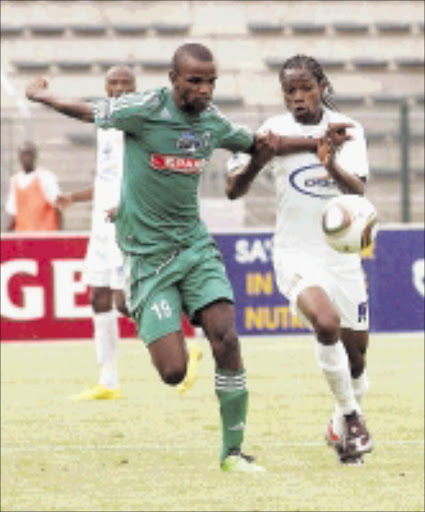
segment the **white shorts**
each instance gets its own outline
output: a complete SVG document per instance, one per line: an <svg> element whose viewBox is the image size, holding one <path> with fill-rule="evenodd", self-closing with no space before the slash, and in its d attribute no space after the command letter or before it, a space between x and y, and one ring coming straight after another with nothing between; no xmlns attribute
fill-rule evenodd
<svg viewBox="0 0 425 512"><path fill-rule="evenodd" d="M293 313L300 317L307 325L311 327L309 322L298 308L297 301L299 294L305 289L311 286L318 286L325 290L340 315L341 327L360 331L369 330L369 314L368 299L364 274L360 261L358 266L350 266L346 268L339 268L324 265L321 261L308 254L292 250L275 249L273 256L273 263L278 287L281 293L286 296L290 303Z"/></svg>
<svg viewBox="0 0 425 512"><path fill-rule="evenodd" d="M83 279L86 284L96 287L107 287L116 290L120 290L124 288L123 259L122 253L117 244L115 238L115 225L110 225L107 230L96 231L92 231L89 241L84 266Z"/></svg>

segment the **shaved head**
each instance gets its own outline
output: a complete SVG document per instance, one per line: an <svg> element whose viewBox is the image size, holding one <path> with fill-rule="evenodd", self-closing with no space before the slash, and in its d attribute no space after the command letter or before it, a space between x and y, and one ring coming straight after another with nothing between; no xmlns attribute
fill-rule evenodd
<svg viewBox="0 0 425 512"><path fill-rule="evenodd" d="M129 66L123 65L115 65L108 69L105 78L105 86L108 97L119 97L121 94L126 93L134 92L136 87L136 78L134 72Z"/></svg>
<svg viewBox="0 0 425 512"><path fill-rule="evenodd" d="M121 75L123 74L128 76L130 78L135 82L135 75L133 71L129 66L125 65L118 64L111 67L108 70L105 77L106 79L107 80L114 76L118 74Z"/></svg>
<svg viewBox="0 0 425 512"><path fill-rule="evenodd" d="M214 58L210 50L206 47L200 44L194 43L188 43L179 47L174 54L172 61L172 71L178 72L180 68L183 61L188 57L192 57L192 58L202 62L213 62Z"/></svg>

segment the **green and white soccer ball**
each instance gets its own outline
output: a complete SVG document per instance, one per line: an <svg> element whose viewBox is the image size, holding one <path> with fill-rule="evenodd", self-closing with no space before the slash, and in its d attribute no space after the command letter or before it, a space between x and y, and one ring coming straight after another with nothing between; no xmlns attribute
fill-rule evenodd
<svg viewBox="0 0 425 512"><path fill-rule="evenodd" d="M329 246L339 252L346 253L358 253L366 249L371 246L376 236L377 228L377 213L373 204L366 198L362 196L351 194L343 194L329 200L325 205L322 214L322 228L325 239Z"/></svg>

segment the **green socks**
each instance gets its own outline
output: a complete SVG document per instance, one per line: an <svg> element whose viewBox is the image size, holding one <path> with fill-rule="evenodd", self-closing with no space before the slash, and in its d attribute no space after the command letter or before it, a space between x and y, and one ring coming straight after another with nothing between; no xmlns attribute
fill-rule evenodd
<svg viewBox="0 0 425 512"><path fill-rule="evenodd" d="M215 379L215 386L216 394L220 403L220 409L222 428L222 445L220 458L221 462L225 459L230 448L240 449L243 440L246 421L248 394L246 387L245 369L235 370L223 370L216 368Z"/></svg>

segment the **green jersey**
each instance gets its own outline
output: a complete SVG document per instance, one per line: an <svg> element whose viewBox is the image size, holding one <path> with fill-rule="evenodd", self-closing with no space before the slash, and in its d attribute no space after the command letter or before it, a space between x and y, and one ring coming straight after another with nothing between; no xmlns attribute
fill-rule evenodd
<svg viewBox="0 0 425 512"><path fill-rule="evenodd" d="M124 94L118 98L106 98L94 103L94 115L96 124L103 128L115 128L125 132L124 165L121 198L116 223L118 244L124 252L145 255L162 253L190 245L207 234L205 224L200 220L198 191L200 178L212 153L215 148L225 148L232 152L249 150L253 142L253 135L249 130L233 123L221 115L215 106L211 105L204 111L195 115L186 114L176 107L171 93L166 87L141 93Z"/></svg>

